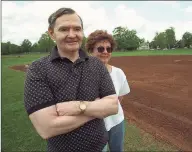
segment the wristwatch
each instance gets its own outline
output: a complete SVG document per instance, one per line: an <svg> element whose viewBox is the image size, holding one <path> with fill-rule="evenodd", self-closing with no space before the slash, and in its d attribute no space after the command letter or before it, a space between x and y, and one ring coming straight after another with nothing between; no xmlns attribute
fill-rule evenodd
<svg viewBox="0 0 192 152"><path fill-rule="evenodd" d="M85 101L80 101L80 103L79 107L81 111L82 114L85 110L86 110L87 106L85 103Z"/></svg>

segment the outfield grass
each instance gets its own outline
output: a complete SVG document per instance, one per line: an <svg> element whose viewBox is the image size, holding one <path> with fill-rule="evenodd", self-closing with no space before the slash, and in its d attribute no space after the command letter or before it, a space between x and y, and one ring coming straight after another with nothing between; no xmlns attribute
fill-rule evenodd
<svg viewBox="0 0 192 152"><path fill-rule="evenodd" d="M192 49L178 49L174 50L157 50L159 51L155 50L138 50L132 51L118 52L114 52L113 51L112 56L148 56L165 55L192 55ZM18 60L20 61L21 60L25 62L26 60L26 62L30 62L34 60L43 56L45 56L49 54L47 53L39 53L33 54L35 53L32 53L28 54L24 54L19 56L24 57L26 58L22 58ZM4 56L1 57L3 58L17 57L19 55L6 55Z"/></svg>
<svg viewBox="0 0 192 152"><path fill-rule="evenodd" d="M113 56L149 56L164 55L192 55L192 49L178 49L174 50L139 50L135 51L123 52L113 52Z"/></svg>
<svg viewBox="0 0 192 152"><path fill-rule="evenodd" d="M31 55L24 55L19 58L15 56L2 56L2 94L1 92L2 98L2 150L7 152L16 151L45 151L46 147L45 141L40 138L37 134L28 118L27 114L24 109L23 96L24 81L25 77L25 73L19 71L15 71L8 68L9 66L23 64L31 63L32 61L45 55L46 54L35 54ZM141 134L141 130L135 126L130 124L128 126L126 123L126 129L125 150L128 151L170 151L175 150L175 148L162 142L156 141L153 137L146 133Z"/></svg>

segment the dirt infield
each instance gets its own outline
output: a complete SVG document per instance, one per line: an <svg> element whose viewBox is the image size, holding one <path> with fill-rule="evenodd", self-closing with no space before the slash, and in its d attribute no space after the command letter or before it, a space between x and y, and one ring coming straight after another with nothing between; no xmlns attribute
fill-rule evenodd
<svg viewBox="0 0 192 152"><path fill-rule="evenodd" d="M192 151L192 56L148 56L146 57L116 57L111 59L111 63L115 66L120 67L125 73L128 79L131 90L131 93L126 97L122 103L125 114L127 119L131 122L136 123L139 127L152 134L157 138L160 138L164 140L173 144L184 151ZM26 69L23 65L19 66L11 67L17 70L26 71Z"/></svg>
<svg viewBox="0 0 192 152"><path fill-rule="evenodd" d="M112 58L111 63L116 66L121 67L125 72L130 84L131 92L124 100L122 104L126 116L129 120L134 122L138 125L143 129L159 138L161 138L175 145L179 148L186 151L192 151L192 56L154 56L152 57L130 57Z"/></svg>

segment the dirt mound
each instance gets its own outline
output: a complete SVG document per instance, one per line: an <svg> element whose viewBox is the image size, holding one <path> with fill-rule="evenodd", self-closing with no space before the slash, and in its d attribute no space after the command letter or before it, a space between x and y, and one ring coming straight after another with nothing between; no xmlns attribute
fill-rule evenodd
<svg viewBox="0 0 192 152"><path fill-rule="evenodd" d="M16 65L14 66L8 67L14 70L16 70L26 72L28 67L28 65Z"/></svg>

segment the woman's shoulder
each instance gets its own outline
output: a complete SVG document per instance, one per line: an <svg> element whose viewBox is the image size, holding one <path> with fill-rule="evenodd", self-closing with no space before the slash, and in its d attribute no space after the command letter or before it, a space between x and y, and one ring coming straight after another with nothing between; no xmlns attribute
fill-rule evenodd
<svg viewBox="0 0 192 152"><path fill-rule="evenodd" d="M123 70L122 69L118 67L112 66L112 71L114 71L116 73L120 74L125 75Z"/></svg>

